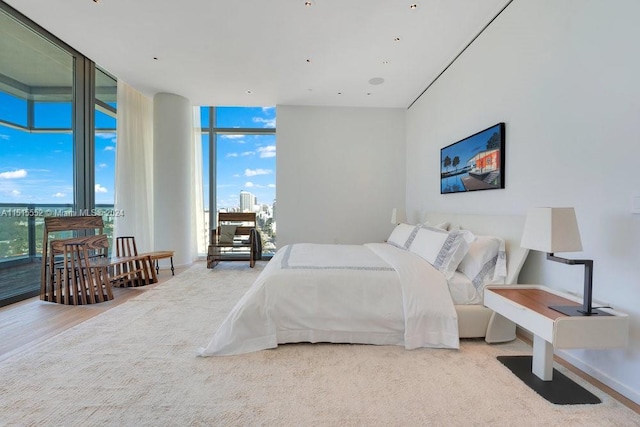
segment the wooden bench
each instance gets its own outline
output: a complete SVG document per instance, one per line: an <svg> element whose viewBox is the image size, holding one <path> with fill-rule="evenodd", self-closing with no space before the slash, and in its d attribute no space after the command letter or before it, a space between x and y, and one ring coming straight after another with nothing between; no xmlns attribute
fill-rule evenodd
<svg viewBox="0 0 640 427"><path fill-rule="evenodd" d="M219 212L217 227L211 231L210 244L208 248L207 263L207 268L213 268L221 261L249 261L249 266L253 269L257 257L255 251L254 236L256 232L256 213Z"/></svg>

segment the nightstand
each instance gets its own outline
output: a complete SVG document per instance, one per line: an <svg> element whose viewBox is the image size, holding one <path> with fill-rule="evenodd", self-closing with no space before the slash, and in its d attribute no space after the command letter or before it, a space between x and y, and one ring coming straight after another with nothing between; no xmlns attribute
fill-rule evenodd
<svg viewBox="0 0 640 427"><path fill-rule="evenodd" d="M629 319L627 315L610 309L601 309L608 315L580 316L568 316L548 308L549 305L581 305L580 300L572 296L543 286L533 285L517 285L513 286L486 287L484 295L484 305L529 331L533 334L533 356L527 359L518 356L498 358L509 368L534 389L542 387L551 390L564 384L566 377L553 369L553 359L554 349L601 349L625 347L628 342ZM523 378L519 373L530 363L529 374L530 378ZM568 402L571 403L599 403L597 402ZM554 377L560 377L557 382Z"/></svg>

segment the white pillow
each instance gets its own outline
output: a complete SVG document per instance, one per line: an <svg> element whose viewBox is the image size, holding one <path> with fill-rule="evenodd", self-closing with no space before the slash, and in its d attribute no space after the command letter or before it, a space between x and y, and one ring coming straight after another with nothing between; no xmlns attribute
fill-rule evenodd
<svg viewBox="0 0 640 427"><path fill-rule="evenodd" d="M506 257L504 240L498 237L492 236L477 236L475 241L471 245L467 253L458 266L458 270L468 277L472 282L475 288L480 291L483 286L489 283L504 283L506 276Z"/></svg>
<svg viewBox="0 0 640 427"><path fill-rule="evenodd" d="M220 228L220 233L218 243L222 243L226 244L233 243L234 238L237 226L235 225L224 224L219 226Z"/></svg>
<svg viewBox="0 0 640 427"><path fill-rule="evenodd" d="M437 228L422 225L418 227L417 233L410 243L409 250L425 259L437 269L444 274L447 280L451 278L455 272L457 267L467 252L471 243L475 237L470 231L466 230L448 232Z"/></svg>
<svg viewBox="0 0 640 427"><path fill-rule="evenodd" d="M387 240L387 243L400 248L404 249L408 249L410 244L409 238L416 228L416 226L402 223L396 226Z"/></svg>
<svg viewBox="0 0 640 427"><path fill-rule="evenodd" d="M448 222L444 222L434 225L429 223L429 221L425 221L423 224L423 225L431 227L439 228L443 230L448 230L449 228L450 223Z"/></svg>

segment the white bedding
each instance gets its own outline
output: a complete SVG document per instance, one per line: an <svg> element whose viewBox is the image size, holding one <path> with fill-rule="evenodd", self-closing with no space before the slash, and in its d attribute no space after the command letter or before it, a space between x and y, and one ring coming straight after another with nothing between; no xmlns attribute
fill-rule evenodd
<svg viewBox="0 0 640 427"><path fill-rule="evenodd" d="M483 297L474 286L471 280L461 272L456 271L452 277L448 281L449 290L454 304L457 305L471 305L482 304Z"/></svg>
<svg viewBox="0 0 640 427"><path fill-rule="evenodd" d="M235 306L216 332L207 347L198 349L201 356L239 354L271 348L283 343L312 342L356 343L386 345L402 345L409 349L422 347L459 348L457 315L444 276L427 262L416 255L384 243L374 243L363 245L340 245L300 244L285 246L278 251L252 286Z"/></svg>

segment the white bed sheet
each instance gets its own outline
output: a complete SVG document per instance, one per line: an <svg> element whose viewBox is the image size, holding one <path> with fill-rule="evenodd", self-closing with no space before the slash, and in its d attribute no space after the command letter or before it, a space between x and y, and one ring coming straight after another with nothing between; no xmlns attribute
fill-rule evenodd
<svg viewBox="0 0 640 427"><path fill-rule="evenodd" d="M454 305L473 305L482 304L483 299L482 296L474 286L471 280L467 276L457 270L448 282L449 289Z"/></svg>
<svg viewBox="0 0 640 427"><path fill-rule="evenodd" d="M457 317L445 277L428 263L416 255L384 243L373 243L364 245L342 245L296 244L281 248L268 264L252 286L235 306L216 332L206 348L200 348L198 353L203 356L239 354L271 348L283 343L312 342L356 343L386 345L402 345L409 349L421 347L459 348Z"/></svg>

